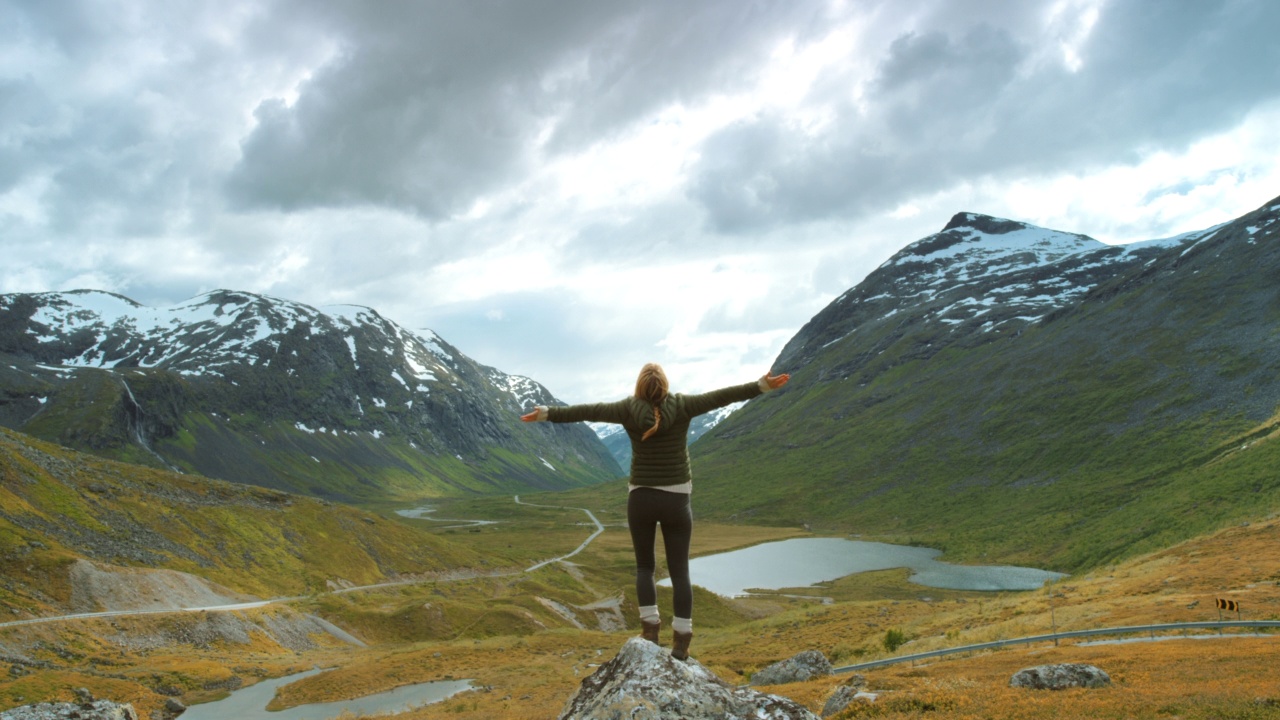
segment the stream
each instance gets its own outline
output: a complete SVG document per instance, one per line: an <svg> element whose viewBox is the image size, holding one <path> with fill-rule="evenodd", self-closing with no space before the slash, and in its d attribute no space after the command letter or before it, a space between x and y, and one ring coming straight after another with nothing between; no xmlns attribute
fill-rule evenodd
<svg viewBox="0 0 1280 720"><path fill-rule="evenodd" d="M279 687L324 671L319 668L284 677L264 680L254 685L234 691L228 697L218 701L192 706L180 715L180 720L225 720L232 717L238 720L331 720L345 713L361 716L366 715L402 713L419 706L439 702L472 688L470 680L437 681L399 687L392 690L349 700L302 705L279 711L267 711L266 707Z"/></svg>

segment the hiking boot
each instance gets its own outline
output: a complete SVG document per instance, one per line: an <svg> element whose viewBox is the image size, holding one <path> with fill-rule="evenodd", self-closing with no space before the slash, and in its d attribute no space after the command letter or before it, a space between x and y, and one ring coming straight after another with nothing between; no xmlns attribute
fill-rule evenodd
<svg viewBox="0 0 1280 720"><path fill-rule="evenodd" d="M642 631L641 636L645 639L655 644L659 644L659 636L661 625L660 621L649 622L641 621L641 627Z"/></svg>
<svg viewBox="0 0 1280 720"><path fill-rule="evenodd" d="M689 654L688 650L693 636L693 632L687 633L674 632L673 637L673 641L672 658L683 661L687 659Z"/></svg>

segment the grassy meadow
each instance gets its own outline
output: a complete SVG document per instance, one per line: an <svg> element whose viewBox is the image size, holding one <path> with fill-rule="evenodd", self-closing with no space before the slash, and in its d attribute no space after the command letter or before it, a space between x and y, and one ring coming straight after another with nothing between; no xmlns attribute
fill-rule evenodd
<svg viewBox="0 0 1280 720"><path fill-rule="evenodd" d="M479 689L400 715L404 718L554 718L578 684L637 631L631 548L620 500L599 508L581 503L587 491L520 496L526 502L570 508L517 505L510 496L434 501L432 518L497 520L479 526L400 517L389 507L372 508L379 520L404 526L407 538L428 535L464 557L485 559L426 579L349 592L315 592L291 603L233 614L265 625L272 616L317 614L362 639L369 647L356 647L316 634L309 649L291 649L258 632L246 642L184 640L200 622L195 613L87 620L0 629L0 652L26 654L20 675L0 675L0 708L44 700L71 700L74 687L133 704L146 716L174 693L187 704L218 699L235 687L321 665L333 671L283 687L272 707L356 697L416 682L469 677ZM993 593L950 591L911 585L904 570L859 574L809 589L790 589L732 601L697 590L693 656L729 683L745 683L761 668L806 649L820 650L837 666L889 656L884 640L892 632L905 641L892 655L1063 630L1216 619L1215 597L1237 599L1246 619L1280 619L1280 518L1263 516L1156 552L1092 568L1038 591ZM1274 718L1280 710L1280 645L1272 637L1175 639L1117 644L1050 643L865 671L866 689L879 695L876 704L852 706L839 717L1053 718L1057 717ZM1006 687L1017 669L1049 662L1090 662L1111 673L1115 685L1104 690L1039 693ZM694 556L809 534L801 528L749 526L699 520L694 535ZM850 675L769 688L820 712L828 695ZM580 554L529 573L523 569L573 550L596 529L575 507L590 507L606 530ZM124 637L170 638L140 647L124 644ZM659 602L669 614L671 591L660 588Z"/></svg>

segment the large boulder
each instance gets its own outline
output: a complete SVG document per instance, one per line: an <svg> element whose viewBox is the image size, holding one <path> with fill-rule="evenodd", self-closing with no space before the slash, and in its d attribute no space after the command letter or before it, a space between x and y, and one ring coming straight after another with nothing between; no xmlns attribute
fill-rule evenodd
<svg viewBox="0 0 1280 720"><path fill-rule="evenodd" d="M0 712L0 720L139 720L136 712L131 704L120 704L107 700L98 700L93 702L71 703L44 703L18 707Z"/></svg>
<svg viewBox="0 0 1280 720"><path fill-rule="evenodd" d="M1109 675L1104 671L1092 665L1078 664L1052 664L1023 669L1014 674L1010 681L1010 687L1057 690L1076 687L1093 688L1109 686L1111 682Z"/></svg>
<svg viewBox="0 0 1280 720"><path fill-rule="evenodd" d="M744 688L735 688L721 680L695 660L681 661L672 658L669 652L641 638L633 638L625 643L616 657L601 666L590 676L585 678L560 715L560 720L680 720L690 718L713 718L725 720L819 720L817 716L789 699Z"/></svg>
<svg viewBox="0 0 1280 720"><path fill-rule="evenodd" d="M805 681L818 677L833 675L833 668L826 656L816 650L808 650L769 666L753 674L751 680L751 685L757 686L782 684Z"/></svg>

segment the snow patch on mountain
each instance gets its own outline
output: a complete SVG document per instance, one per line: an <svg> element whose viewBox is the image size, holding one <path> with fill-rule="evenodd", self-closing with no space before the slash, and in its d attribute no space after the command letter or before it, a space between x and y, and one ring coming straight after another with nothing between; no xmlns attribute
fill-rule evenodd
<svg viewBox="0 0 1280 720"><path fill-rule="evenodd" d="M490 381L498 388L506 392L515 400L516 404L522 411L526 411L539 404L547 404L548 396L545 388L535 381L527 377L516 375L508 375L490 367Z"/></svg>
<svg viewBox="0 0 1280 720"><path fill-rule="evenodd" d="M429 384L451 374L458 361L441 338L429 330L420 335L408 331L366 307L351 305L328 306L324 310L264 295L222 290L212 291L168 307L148 307L116 294L91 290L33 295L39 305L29 321L29 332L39 344L66 343L72 338L78 354L61 359L64 366L112 369L128 367L167 368L185 375L224 374L221 369L231 364L270 365L284 335L298 330L310 337L328 332L340 337L358 371L358 344L383 337L388 341L374 348L387 355L401 358L413 384L396 373L396 378L404 387L425 391Z"/></svg>

